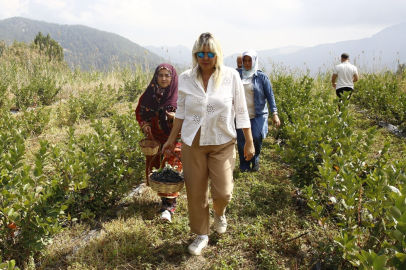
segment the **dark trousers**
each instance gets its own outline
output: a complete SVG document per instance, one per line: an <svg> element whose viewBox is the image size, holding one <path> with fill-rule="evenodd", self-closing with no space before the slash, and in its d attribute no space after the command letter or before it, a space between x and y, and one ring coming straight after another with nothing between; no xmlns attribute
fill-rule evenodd
<svg viewBox="0 0 406 270"><path fill-rule="evenodd" d="M251 130L255 149L255 153L254 157L250 160L246 161L244 157L244 151L245 139L244 134L242 129L237 129L237 144L240 163L240 170L244 171L249 170L251 170L254 165L258 163L259 163L259 158L262 146L263 138L261 131L262 130L257 124L254 118L250 119L251 125Z"/></svg>
<svg viewBox="0 0 406 270"><path fill-rule="evenodd" d="M347 87L341 87L343 88L336 89L336 94L340 99L340 103L341 101L341 95L345 92L343 91L347 92L351 92L350 93L347 98L347 100L349 100L353 92L353 88Z"/></svg>

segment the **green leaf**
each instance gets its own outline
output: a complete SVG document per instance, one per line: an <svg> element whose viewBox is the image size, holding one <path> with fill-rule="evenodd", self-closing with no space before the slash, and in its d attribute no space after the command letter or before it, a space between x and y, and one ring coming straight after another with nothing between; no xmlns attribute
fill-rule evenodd
<svg viewBox="0 0 406 270"><path fill-rule="evenodd" d="M361 224L365 227L371 228L375 227L375 224L371 222L363 221L361 221Z"/></svg>
<svg viewBox="0 0 406 270"><path fill-rule="evenodd" d="M393 217L397 220L401 218L402 214L398 208L394 206L392 206L389 208L389 212L392 216Z"/></svg>
<svg viewBox="0 0 406 270"><path fill-rule="evenodd" d="M385 264L387 260L386 256L384 255L382 255L378 257L374 260L373 265L373 269L376 270L384 269Z"/></svg>
<svg viewBox="0 0 406 270"><path fill-rule="evenodd" d="M9 268L12 269L14 268L16 263L15 260L11 260L9 263Z"/></svg>
<svg viewBox="0 0 406 270"><path fill-rule="evenodd" d="M401 252L402 249L398 247L388 243L388 242L385 241L382 245L382 246L386 248L395 250L397 252Z"/></svg>
<svg viewBox="0 0 406 270"><path fill-rule="evenodd" d="M396 259L397 258L403 262L404 262L406 258L406 254L404 253L396 253L395 257L396 255Z"/></svg>
<svg viewBox="0 0 406 270"><path fill-rule="evenodd" d="M396 200L395 204L398 209L404 209L406 205L405 198L406 200L406 194L403 195L398 197Z"/></svg>
<svg viewBox="0 0 406 270"><path fill-rule="evenodd" d="M395 240L399 241L401 244L404 238L404 234L398 230L393 230L395 231L391 231L389 234L390 237Z"/></svg>

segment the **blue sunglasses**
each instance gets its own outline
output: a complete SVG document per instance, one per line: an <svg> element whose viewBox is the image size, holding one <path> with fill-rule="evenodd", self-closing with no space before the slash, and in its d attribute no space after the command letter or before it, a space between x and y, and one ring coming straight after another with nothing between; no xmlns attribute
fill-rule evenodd
<svg viewBox="0 0 406 270"><path fill-rule="evenodd" d="M203 58L205 55L206 54L207 54L208 58L213 58L215 57L215 53L211 52L205 53L206 52L198 52L196 53L199 58Z"/></svg>

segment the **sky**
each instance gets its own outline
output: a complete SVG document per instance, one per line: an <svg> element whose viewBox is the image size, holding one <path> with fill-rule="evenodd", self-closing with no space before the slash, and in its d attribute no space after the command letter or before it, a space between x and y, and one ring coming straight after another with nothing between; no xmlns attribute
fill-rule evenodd
<svg viewBox="0 0 406 270"><path fill-rule="evenodd" d="M204 1L182 0L165 1L161 0L0 0L0 20L16 16L53 23L75 25L84 25L101 30L118 34L142 46L170 46L183 45L191 49L198 36L204 32L211 32L220 40L225 56L250 49L263 50L289 46L309 46L370 37L387 27L406 21L406 0L345 0L337 1L315 0L208 0Z"/></svg>

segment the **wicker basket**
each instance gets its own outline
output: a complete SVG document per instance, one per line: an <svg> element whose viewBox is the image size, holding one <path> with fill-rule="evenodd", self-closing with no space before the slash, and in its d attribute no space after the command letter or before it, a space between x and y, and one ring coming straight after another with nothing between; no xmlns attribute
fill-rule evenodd
<svg viewBox="0 0 406 270"><path fill-rule="evenodd" d="M150 155L148 156L156 155L159 149L159 145L160 145L158 141L148 139L144 139L138 142L142 153L145 155Z"/></svg>
<svg viewBox="0 0 406 270"><path fill-rule="evenodd" d="M151 189L159 193L173 193L178 192L182 190L184 185L184 181L182 181L178 183L166 183L155 181L150 178L149 181L149 182Z"/></svg>
<svg viewBox="0 0 406 270"><path fill-rule="evenodd" d="M184 185L184 180L180 182L176 183L171 183L155 181L150 177L152 173L148 175L148 182L152 190L153 190L159 193L173 193L178 192L182 190ZM180 160L182 159L174 152L170 152L174 155ZM162 160L160 168L162 169L164 166L164 160ZM157 158L155 156L153 159ZM152 159L151 162L152 164Z"/></svg>

